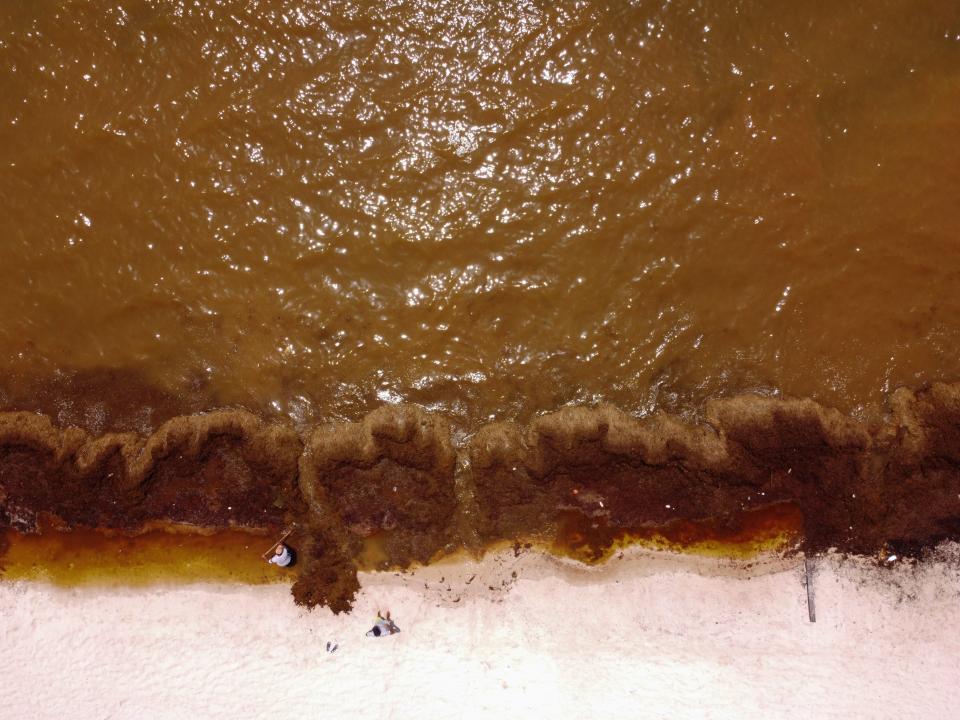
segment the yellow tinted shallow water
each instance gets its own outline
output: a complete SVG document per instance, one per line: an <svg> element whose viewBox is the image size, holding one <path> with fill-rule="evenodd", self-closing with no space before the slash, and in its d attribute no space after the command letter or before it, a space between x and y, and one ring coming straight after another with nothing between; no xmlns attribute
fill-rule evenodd
<svg viewBox="0 0 960 720"><path fill-rule="evenodd" d="M550 546L550 551L587 563L598 563L606 560L625 547L636 545L652 549L691 553L705 556L735 558L747 561L763 551L782 552L795 545L802 534L803 518L799 508L787 503L780 503L742 513L735 527L726 526L717 520L692 521L684 520L657 527L629 528L610 526L604 518L592 518L577 512L560 512L558 531Z"/></svg>
<svg viewBox="0 0 960 720"><path fill-rule="evenodd" d="M121 2L109 7L78 3L4 3L0 10L0 315L0 403L30 406L18 389L64 372L125 368L194 409L237 404L310 422L320 417L352 417L385 401L410 400L449 413L466 429L493 418L520 419L571 401L607 400L633 411L696 409L709 396L755 389L812 397L849 412L870 413L891 387L960 377L960 203L960 6L951 1L800 4L745 3L309 2ZM102 430L110 421L70 403L91 403L65 389L62 411Z"/></svg>
<svg viewBox="0 0 960 720"><path fill-rule="evenodd" d="M104 585L142 586L159 583L183 583L212 581L257 584L293 581L298 570L284 570L267 563L260 554L269 549L273 538L240 530L197 532L173 527L132 534L109 530L77 529L65 533L49 528L39 534L23 535L10 529L0 530L0 579L43 581L63 586ZM725 527L715 521L682 521L659 527L631 528L609 527L602 518L591 518L576 512L561 512L553 537L529 537L522 542L524 550L533 548L589 564L601 563L631 545L696 555L751 560L764 551L784 551L797 541L803 520L798 509L785 503L745 512L736 527ZM366 539L356 564L364 571L382 571L395 569L384 550L381 537L374 536ZM435 560L450 562L477 557L465 551L438 554ZM493 543L482 552L493 552L507 548L508 543Z"/></svg>
<svg viewBox="0 0 960 720"><path fill-rule="evenodd" d="M78 529L70 532L47 531L38 535L22 535L9 530L4 531L9 548L0 560L0 578L7 580L40 580L66 586L91 585L144 585L162 582L188 582L211 581L251 584L291 581L294 575L266 562L260 555L271 546L272 539L242 531L225 531L201 534L156 530L133 536L117 532Z"/></svg>

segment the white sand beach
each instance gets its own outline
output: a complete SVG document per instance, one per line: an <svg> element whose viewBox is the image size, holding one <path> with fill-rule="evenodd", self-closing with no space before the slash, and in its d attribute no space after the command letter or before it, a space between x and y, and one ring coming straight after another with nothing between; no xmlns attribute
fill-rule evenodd
<svg viewBox="0 0 960 720"><path fill-rule="evenodd" d="M7 718L444 718L897 718L955 718L960 700L960 545L942 546L936 560L917 565L899 562L886 569L866 560L829 556L818 561L814 582L817 622L808 622L802 559L769 557L748 568L733 562L634 550L600 568L586 568L535 553L489 555L481 562L445 563L409 573L364 574L354 614L335 616L326 610L306 611L293 605L286 585L258 586L196 584L142 589L107 587L60 588L39 582L0 582L0 667L5 691L0 716ZM403 632L387 638L365 638L377 609L389 610Z"/></svg>

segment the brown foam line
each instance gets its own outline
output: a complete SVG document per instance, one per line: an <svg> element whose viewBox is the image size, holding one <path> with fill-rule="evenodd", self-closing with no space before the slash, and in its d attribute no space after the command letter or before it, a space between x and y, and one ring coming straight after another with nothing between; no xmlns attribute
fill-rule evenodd
<svg viewBox="0 0 960 720"><path fill-rule="evenodd" d="M245 411L220 411L207 414L174 418L146 438L136 433L113 433L95 437L74 426L60 430L44 415L20 412L0 413L0 504L8 524L27 530L36 526L40 512L55 517L68 526L79 525L135 529L154 519L216 527L239 525L265 527L283 522L282 502L296 491L297 462L303 447L295 431L279 425L266 425Z"/></svg>
<svg viewBox="0 0 960 720"><path fill-rule="evenodd" d="M47 416L20 412L0 413L0 522L28 532L46 515L67 527L92 526L138 529L156 520L212 527L241 526L271 528L292 522L305 559L294 593L298 601L346 609L356 589L355 561L374 540L385 564L404 566L462 546L475 550L500 540L556 534L560 515L584 516L609 528L639 528L704 518L734 530L746 511L789 502L802 512L805 549L872 553L888 544L917 549L960 535L960 385L937 384L919 391L897 390L890 398L890 413L885 423L869 426L807 400L745 396L709 402L704 424L694 425L664 414L638 420L610 406L566 408L540 417L525 427L509 423L487 424L457 454L447 421L416 406L384 406L356 423L336 423L316 428L302 441L290 427L264 423L245 411L225 411L174 418L148 437L126 432L93 437L76 427L56 428Z"/></svg>

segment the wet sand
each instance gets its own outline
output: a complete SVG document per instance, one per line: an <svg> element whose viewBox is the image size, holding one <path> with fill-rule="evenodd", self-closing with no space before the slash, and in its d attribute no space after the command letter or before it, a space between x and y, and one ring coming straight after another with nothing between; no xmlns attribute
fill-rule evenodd
<svg viewBox="0 0 960 720"><path fill-rule="evenodd" d="M547 714L556 718L633 714L675 718L850 718L948 720L960 699L960 646L950 629L960 621L958 551L954 544L926 564L884 567L831 555L820 561L814 577L818 622L808 622L801 560L770 557L747 573L738 563L639 553L601 568L586 568L531 553L493 555L480 564L446 564L406 574L362 574L356 613L336 616L325 610L305 611L283 601L286 587L202 584L131 589L64 589L33 583L0 584L0 661L7 712L42 720L67 714L170 718L228 716L258 718L282 715L468 718ZM390 608L402 633L381 640L363 637L377 610ZM333 655L326 652L328 641L340 645Z"/></svg>

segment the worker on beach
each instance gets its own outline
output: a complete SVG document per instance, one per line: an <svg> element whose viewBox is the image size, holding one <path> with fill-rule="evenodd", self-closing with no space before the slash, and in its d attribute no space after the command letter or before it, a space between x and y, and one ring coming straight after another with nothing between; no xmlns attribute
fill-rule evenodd
<svg viewBox="0 0 960 720"><path fill-rule="evenodd" d="M268 562L278 566L288 568L294 565L296 561L296 552L291 548L282 542L277 544L273 555L269 558Z"/></svg>
<svg viewBox="0 0 960 720"><path fill-rule="evenodd" d="M385 617L378 612L376 621L372 629L367 632L365 636L372 637L381 637L391 635L401 631L392 620L388 611Z"/></svg>

